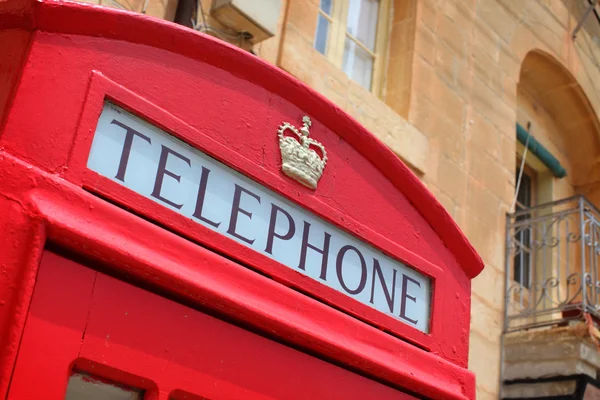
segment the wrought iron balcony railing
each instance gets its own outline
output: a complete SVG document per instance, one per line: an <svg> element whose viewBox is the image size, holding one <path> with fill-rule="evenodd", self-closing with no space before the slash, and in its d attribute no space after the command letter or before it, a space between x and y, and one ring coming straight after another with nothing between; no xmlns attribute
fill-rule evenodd
<svg viewBox="0 0 600 400"><path fill-rule="evenodd" d="M561 324L567 324L569 320L582 319L585 312L600 319L600 282L599 278L600 258L600 213L596 207L582 196L574 197L521 210L507 216L506 229L506 286L504 331L508 332L537 327Z"/></svg>

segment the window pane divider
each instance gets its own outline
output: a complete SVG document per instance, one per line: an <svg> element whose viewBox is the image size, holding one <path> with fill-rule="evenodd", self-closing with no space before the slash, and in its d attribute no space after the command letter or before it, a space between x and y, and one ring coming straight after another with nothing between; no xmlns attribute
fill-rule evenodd
<svg viewBox="0 0 600 400"><path fill-rule="evenodd" d="M334 0L333 2L331 15L332 19L331 24L331 35L329 43L330 48L328 56L333 64L342 69L344 49L343 39L346 29L346 24L348 9L348 0Z"/></svg>
<svg viewBox="0 0 600 400"><path fill-rule="evenodd" d="M331 23L335 22L334 21L332 17L328 14L323 11L324 10L319 9L319 11L320 15L324 17L326 19Z"/></svg>
<svg viewBox="0 0 600 400"><path fill-rule="evenodd" d="M353 41L360 47L365 51L373 58L377 57L376 56L376 53L371 50L366 46L357 38L351 34L347 32L346 31L346 36Z"/></svg>
<svg viewBox="0 0 600 400"><path fill-rule="evenodd" d="M375 53L371 91L375 96L380 96L383 88L386 74L386 61L389 57L389 53L391 30L391 16L390 9L391 7L390 0L380 0L379 9L378 20L375 49Z"/></svg>

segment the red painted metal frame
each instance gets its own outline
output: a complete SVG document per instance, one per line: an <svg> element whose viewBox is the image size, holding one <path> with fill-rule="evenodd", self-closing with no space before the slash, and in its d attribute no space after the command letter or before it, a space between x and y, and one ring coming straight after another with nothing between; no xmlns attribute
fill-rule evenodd
<svg viewBox="0 0 600 400"><path fill-rule="evenodd" d="M240 50L178 26L143 16L68 2L13 0L0 4L0 39L16 56L5 82L1 82L0 111L0 227L5 237L0 243L0 326L4 327L0 343L0 397L6 390L45 241L50 240L128 272L179 295L268 332L276 331L281 339L434 398L473 398L474 379L467 369L470 293L470 281L484 265L442 207L393 153L339 109L295 79ZM95 125L105 96L264 185L430 276L434 284L430 334L425 334L377 312L259 254L192 222L84 168ZM275 133L281 121L298 121L305 112L314 119L312 134L326 145L331 160L315 193L282 176ZM182 236L264 273L269 279L231 261L217 271L211 269L209 260L221 257L179 237ZM178 237L88 193L96 193L177 233ZM320 303L287 287L315 296ZM420 346L427 352L396 338L400 337Z"/></svg>
<svg viewBox="0 0 600 400"><path fill-rule="evenodd" d="M271 399L302 400L365 399L416 400L414 397L270 340L96 271L51 252L44 252L18 359L7 400L37 399L54 400L64 399L68 375L74 368L113 382L145 390L144 399L171 400L174 392L192 393L197 399L266 400ZM47 353L42 359L39 353Z"/></svg>

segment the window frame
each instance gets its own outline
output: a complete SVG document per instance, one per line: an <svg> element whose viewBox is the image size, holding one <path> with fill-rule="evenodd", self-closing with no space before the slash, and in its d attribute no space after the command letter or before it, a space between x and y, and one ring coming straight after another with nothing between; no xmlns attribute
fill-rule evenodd
<svg viewBox="0 0 600 400"><path fill-rule="evenodd" d="M383 86L383 82L385 63L388 57L388 48L390 19L390 0L379 0L375 46L374 52L363 43L359 39L347 32L347 23L349 7L349 0L332 0L331 14L327 14L322 10L319 1L317 19L322 16L329 21L329 28L327 35L325 50L325 56L337 67L343 71L343 62L345 41L347 37L353 41L362 49L368 53L373 57L373 66L371 84L371 89L365 88L375 95L379 95ZM315 31L314 42L316 43L317 36ZM349 80L355 81L348 76ZM364 87L357 82L359 86Z"/></svg>
<svg viewBox="0 0 600 400"><path fill-rule="evenodd" d="M516 162L516 176L517 180L520 172L521 165L523 165L523 176L528 176L530 183L529 195L530 197L530 205L526 206L517 202L515 207L521 207L522 209L534 207L538 204L538 183L539 181L538 172L525 163L522 163L522 159L521 156L517 155ZM526 282L522 282L519 277L516 276L516 257L514 257L512 265L512 275L513 281L518 283L528 290L535 281L535 269L536 262L532 253L528 253L523 260L524 262L526 257L528 261L519 267L523 269L525 267L526 271L521 271ZM529 247L535 239L533 232L529 231ZM530 214L526 217L529 218Z"/></svg>

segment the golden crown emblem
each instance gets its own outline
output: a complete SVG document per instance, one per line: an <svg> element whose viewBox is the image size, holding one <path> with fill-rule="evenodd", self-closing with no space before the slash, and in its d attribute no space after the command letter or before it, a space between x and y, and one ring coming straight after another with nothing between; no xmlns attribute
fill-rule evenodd
<svg viewBox="0 0 600 400"><path fill-rule="evenodd" d="M303 116L303 126L299 130L294 126L286 122L281 125L278 130L279 143L282 159L282 170L288 176L298 181L309 188L316 189L318 181L322 175L327 162L327 155L324 147L321 143L309 138L311 122L309 116ZM285 136L286 131L290 130L296 136ZM322 153L320 156L313 148L319 149Z"/></svg>

